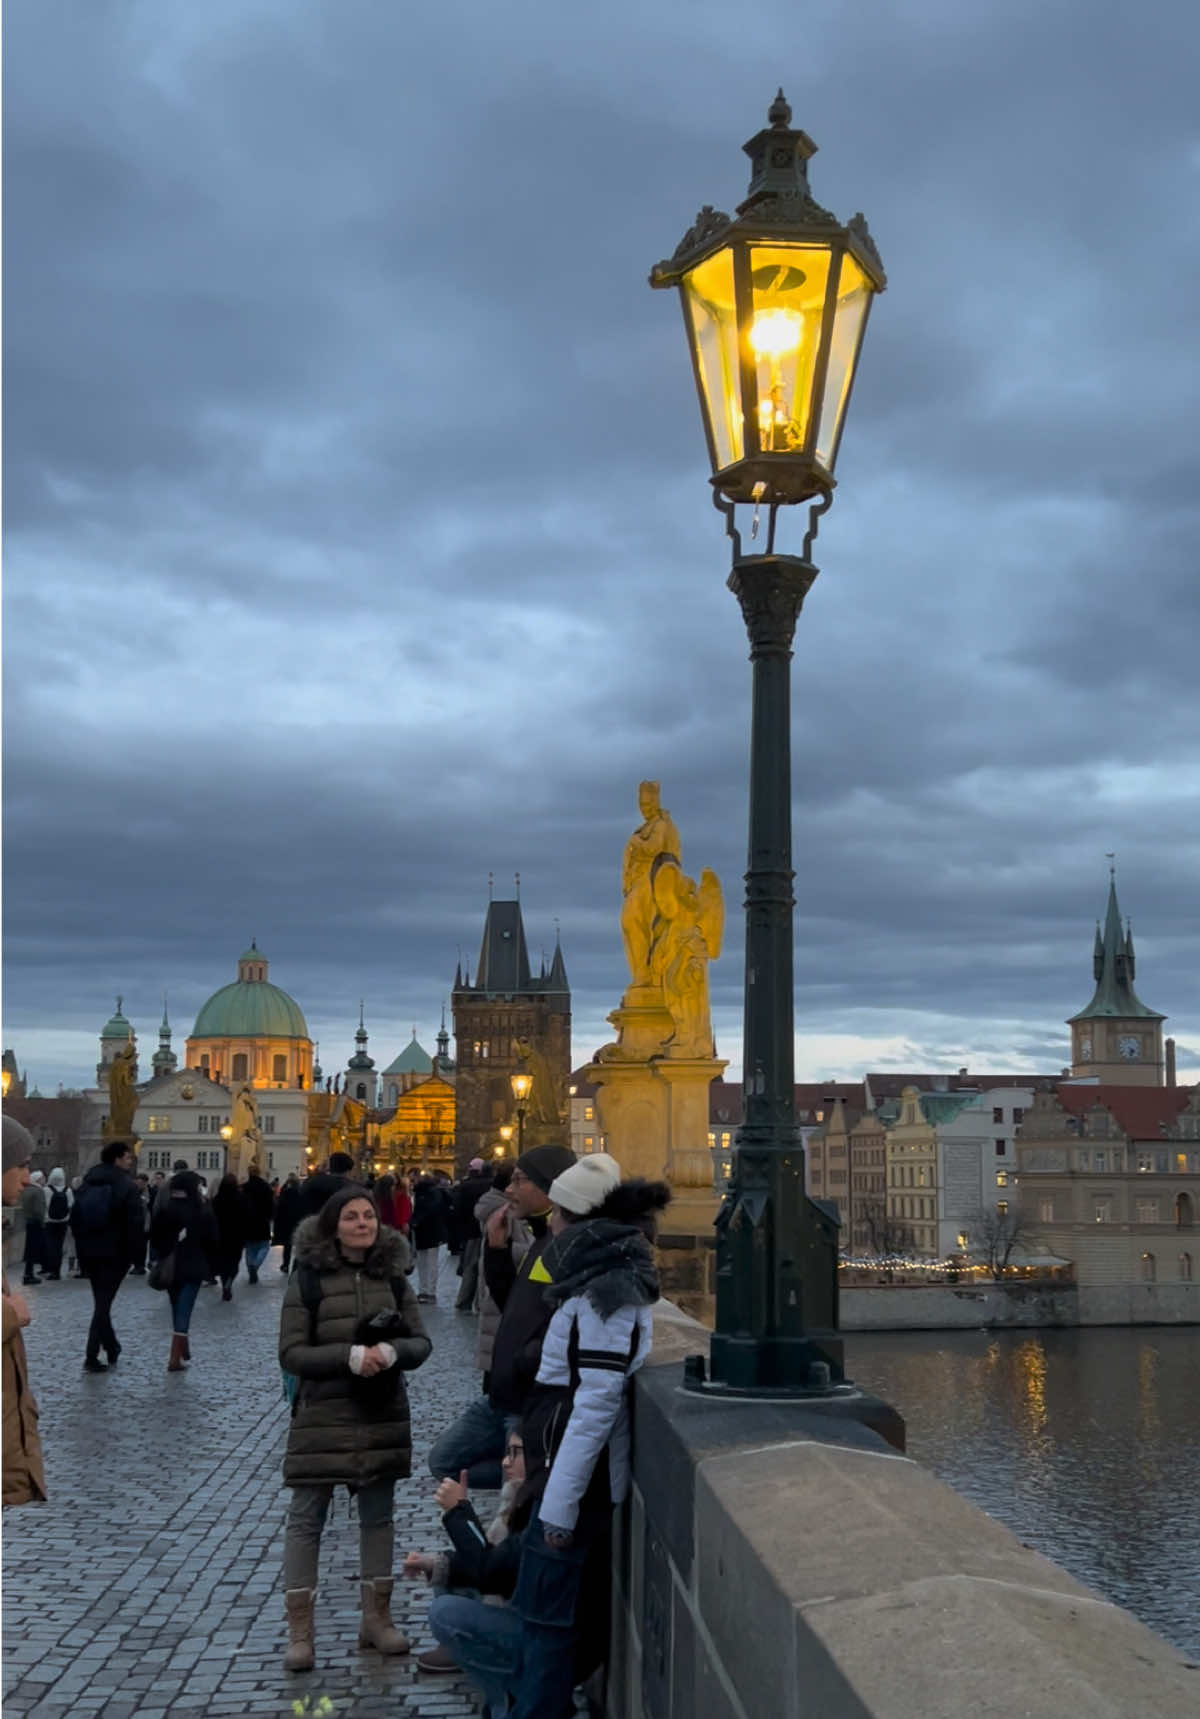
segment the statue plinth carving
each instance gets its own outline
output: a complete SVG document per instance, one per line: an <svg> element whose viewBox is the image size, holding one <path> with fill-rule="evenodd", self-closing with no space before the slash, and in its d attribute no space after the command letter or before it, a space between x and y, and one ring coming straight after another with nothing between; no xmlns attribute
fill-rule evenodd
<svg viewBox="0 0 1200 1719"><path fill-rule="evenodd" d="M627 1174L670 1180L676 1196L666 1215L666 1230L691 1230L711 1226L717 1207L708 1137L709 1087L728 1064L714 1056L707 967L720 953L724 911L720 884L712 870L703 870L698 884L683 871L677 827L660 803L658 783L640 783L638 799L643 821L626 844L622 873L621 931L631 977L619 1007L608 1015L618 1037L600 1050L583 1076L597 1087L597 1116L609 1150Z"/></svg>

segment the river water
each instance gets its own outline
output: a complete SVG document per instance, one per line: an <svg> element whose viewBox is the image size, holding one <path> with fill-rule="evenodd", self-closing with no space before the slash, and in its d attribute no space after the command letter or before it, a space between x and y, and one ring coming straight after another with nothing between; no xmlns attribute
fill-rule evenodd
<svg viewBox="0 0 1200 1719"><path fill-rule="evenodd" d="M857 1383L895 1404L907 1420L909 1454L1040 1551L1105 1597L1125 1607L1186 1654L1200 1660L1200 1329L1194 1328L1103 1328L1014 1332L846 1334L846 1371Z"/></svg>

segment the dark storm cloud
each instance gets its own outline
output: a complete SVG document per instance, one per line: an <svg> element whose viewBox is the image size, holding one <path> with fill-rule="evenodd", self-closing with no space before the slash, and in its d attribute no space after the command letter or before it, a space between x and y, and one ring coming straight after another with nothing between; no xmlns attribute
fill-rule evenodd
<svg viewBox="0 0 1200 1719"><path fill-rule="evenodd" d="M674 302L644 284L705 200L730 208L744 190L741 144L779 80L822 149L811 169L816 196L844 215L866 208L892 278L870 328L815 584L798 632L794 678L798 1022L825 1073L871 1062L1059 1067L1067 1051L1060 1020L1087 1000L1092 915L1102 910L1110 848L1139 934L1141 990L1188 1043L1200 1040L1195 640L1197 635L1196 232L1195 17L1182 1L1146 12L1069 0L988 10L929 0L876 9L760 7L730 31L727 8L618 7L585 19L539 3L501 14L464 2L421 13L380 4L65 5L10 7L6 47L7 1040L47 1078L81 1078L118 987L146 1037L166 985L178 1033L254 933L337 1067L365 996L375 1055L388 1061L416 1020L428 1044L460 947L473 964L488 884L520 870L532 949L549 948L561 919L582 1055L599 1040L624 980L616 932L617 869L640 775L660 775L692 866L714 864L727 886L727 954L712 976L718 1038L737 1063L749 677Z"/></svg>

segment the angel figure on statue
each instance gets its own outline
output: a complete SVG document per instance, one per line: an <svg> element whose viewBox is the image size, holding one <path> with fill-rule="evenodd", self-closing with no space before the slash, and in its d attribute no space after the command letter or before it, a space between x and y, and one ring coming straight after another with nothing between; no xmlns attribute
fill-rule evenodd
<svg viewBox="0 0 1200 1719"><path fill-rule="evenodd" d="M662 986L664 1000L674 1022L674 1032L665 1049L669 1057L711 1057L712 1035L708 974L709 963L720 955L724 915L722 890L715 872L705 867L698 885L683 873L678 861L664 858L654 869L652 887L655 914L649 964L651 979Z"/></svg>

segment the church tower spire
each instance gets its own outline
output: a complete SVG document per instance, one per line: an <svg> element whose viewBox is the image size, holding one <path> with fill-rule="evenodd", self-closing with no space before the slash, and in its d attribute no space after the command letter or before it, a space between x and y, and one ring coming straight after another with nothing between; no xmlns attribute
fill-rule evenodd
<svg viewBox="0 0 1200 1719"><path fill-rule="evenodd" d="M163 1018L159 1030L159 1046L152 1059L153 1078L160 1078L176 1072L178 1060L172 1048L171 1039L171 1028L169 1024L166 993L164 992Z"/></svg>
<svg viewBox="0 0 1200 1719"><path fill-rule="evenodd" d="M1113 868L1111 878L1103 934L1098 924L1093 954L1095 989L1091 1002L1067 1023L1072 1027L1072 1077L1079 1079L1097 1079L1103 1083L1126 1085L1162 1085L1164 1076L1162 1030L1164 1016L1144 1006L1133 987L1136 963L1130 922L1122 923Z"/></svg>

